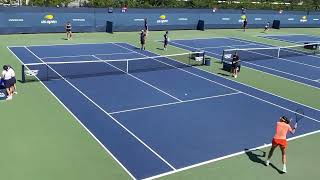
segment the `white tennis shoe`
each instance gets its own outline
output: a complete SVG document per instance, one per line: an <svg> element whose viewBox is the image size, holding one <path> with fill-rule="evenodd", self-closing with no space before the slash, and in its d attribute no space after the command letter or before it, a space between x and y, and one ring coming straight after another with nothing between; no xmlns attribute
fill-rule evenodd
<svg viewBox="0 0 320 180"><path fill-rule="evenodd" d="M283 173L287 173L286 165L283 165L282 173L283 171Z"/></svg>
<svg viewBox="0 0 320 180"><path fill-rule="evenodd" d="M7 96L6 100L12 100L12 96Z"/></svg>
<svg viewBox="0 0 320 180"><path fill-rule="evenodd" d="M265 163L266 166L269 166L270 162L270 160L266 160Z"/></svg>

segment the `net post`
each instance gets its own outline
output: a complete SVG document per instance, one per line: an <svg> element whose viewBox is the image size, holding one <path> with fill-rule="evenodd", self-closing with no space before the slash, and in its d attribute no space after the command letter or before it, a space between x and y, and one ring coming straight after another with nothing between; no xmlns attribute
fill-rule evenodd
<svg viewBox="0 0 320 180"><path fill-rule="evenodd" d="M279 46L277 54L277 58L280 58L280 50L281 48Z"/></svg>
<svg viewBox="0 0 320 180"><path fill-rule="evenodd" d="M202 54L202 65L205 65L205 51L203 51Z"/></svg>
<svg viewBox="0 0 320 180"><path fill-rule="evenodd" d="M25 75L25 66L26 65L22 64L22 78L21 76L22 83L25 83L26 80Z"/></svg>
<svg viewBox="0 0 320 180"><path fill-rule="evenodd" d="M221 59L221 63L225 62L224 61L225 51L224 49L222 55Z"/></svg>
<svg viewBox="0 0 320 180"><path fill-rule="evenodd" d="M49 65L48 64L44 64L46 67L46 80L49 81Z"/></svg>
<svg viewBox="0 0 320 180"><path fill-rule="evenodd" d="M127 60L126 63L126 73L129 74L129 60Z"/></svg>

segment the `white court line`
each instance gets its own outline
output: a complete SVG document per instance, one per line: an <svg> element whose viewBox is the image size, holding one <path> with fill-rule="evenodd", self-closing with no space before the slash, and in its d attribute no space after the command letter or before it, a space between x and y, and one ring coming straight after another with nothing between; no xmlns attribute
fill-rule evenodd
<svg viewBox="0 0 320 180"><path fill-rule="evenodd" d="M299 64L312 67L315 68L320 68L319 66L309 65L311 64L302 63L298 61L294 61L289 59L278 57L276 57L260 53L254 52L252 53L255 53L260 54L266 56L271 57L282 60L290 62ZM319 56L305 54L301 51L295 51L287 49L283 50L282 51L290 52L303 55L304 56L308 56L318 58L320 58ZM273 46L265 45L261 43L253 41L257 45L263 46L269 49L278 48L278 47ZM233 40L243 42L247 42L240 39L230 39ZM234 48L238 49L234 46L229 46ZM279 47L281 48L279 49L285 49L283 48ZM261 49L265 49L263 48L258 48ZM256 48L251 48L254 49Z"/></svg>
<svg viewBox="0 0 320 180"><path fill-rule="evenodd" d="M219 95L211 96L207 97L199 98L188 100L187 100L180 102L175 102L162 104L149 106L137 108L124 110L120 111L112 112L108 114L112 114L110 115L115 114L116 114L128 112L147 109L158 107L168 106L173 105L185 103L191 102L204 100L207 99L212 99L216 98L229 96L239 94L241 94L241 92L234 92L236 93L231 93Z"/></svg>
<svg viewBox="0 0 320 180"><path fill-rule="evenodd" d="M172 65L155 59L157 61L167 65L175 68L176 69L180 70L192 75L196 76L200 78L216 84L218 84L229 89L231 89L237 92L240 92L246 95L264 102L274 106L285 110L294 113L296 113L295 110L291 110L287 108L276 104L258 97L252 95L239 90L233 88L223 84L217 82L207 78L191 72L184 69L179 68ZM320 123L320 120L315 119L311 117L304 115L303 116L313 121L318 122ZM174 59L168 58L169 59L176 62L183 64L186 64ZM118 46L123 48L128 49L128 48L122 46L117 44ZM209 74L212 74L216 76L216 75L212 73ZM315 110L320 111L320 110L315 109ZM153 52L147 51L151 53ZM209 72L207 71L206 71L204 72ZM196 69L198 69L197 67ZM201 70L200 68L199 70ZM219 77L221 77L220 75ZM291 102L293 102L292 100Z"/></svg>
<svg viewBox="0 0 320 180"><path fill-rule="evenodd" d="M306 84L302 82L297 81L292 79L290 79L280 76L274 74L259 70L255 69L254 70L268 74L273 75L271 76L279 77L283 79L289 80L293 82L294 82L307 86L312 87L318 89L320 89L320 87L317 87L312 85ZM197 49L190 46L186 45L185 45L178 43L174 42L175 44L189 48L193 49ZM222 56L222 54L218 54L213 52L205 52L208 54L213 54L218 56ZM315 82L314 81L314 80L302 77L301 78ZM289 74L291 75L299 77L298 75ZM262 67L267 69L267 67L263 66L260 67ZM246 66L247 68L254 69L252 68ZM257 64L255 64L251 62L251 64L255 65ZM280 71L280 72L285 73L284 71ZM268 68L270 69L271 69L273 68ZM233 46L228 46L231 47ZM245 62L247 61L242 61ZM179 48L178 46L177 48Z"/></svg>
<svg viewBox="0 0 320 180"><path fill-rule="evenodd" d="M199 38L185 39L175 39L172 41L179 40L183 40L181 41L186 40L199 40L212 39L225 39L225 37L215 37L207 38L203 37L202 39L201 37ZM163 41L161 40L160 40L158 41Z"/></svg>
<svg viewBox="0 0 320 180"><path fill-rule="evenodd" d="M301 35L306 36L310 36L307 34L277 34L275 35L259 35L257 36L264 37L276 37L281 36L279 37L286 36L295 36L299 35L300 36Z"/></svg>
<svg viewBox="0 0 320 180"><path fill-rule="evenodd" d="M165 94L176 100L180 102L181 102L183 101L178 98L162 90L147 82L131 74L126 72L115 66L102 59L101 59L94 55L91 55L95 58L119 70L127 74L137 80L157 90L164 94Z"/></svg>
<svg viewBox="0 0 320 180"><path fill-rule="evenodd" d="M92 56L92 54L88 54L90 55L81 55L67 56L59 56L45 57L40 58L42 59L49 59L58 58L62 58L77 57L81 57ZM132 52L129 52L125 53L115 53L103 54L93 54L97 56L98 55L98 56L101 55L112 55L110 56L114 55L127 54L133 54Z"/></svg>
<svg viewBox="0 0 320 180"><path fill-rule="evenodd" d="M184 170L190 169L191 168L196 167L201 165L209 163L209 161L207 161L207 163L204 162L204 163L199 164L183 168L184 169L175 170L177 171L172 171L168 173L160 175L155 176L151 179L157 178L155 177L159 177L170 174ZM62 104L63 104L66 109L68 109L65 106L53 93L40 81L48 90L48 91L52 93L53 97L54 95L58 101ZM230 80L240 84L242 84L242 83L237 82L233 80ZM211 72L205 71L211 74L216 75ZM229 158L225 156L225 158L220 158L220 160L222 159ZM269 93L262 90L259 90L264 92L267 93ZM250 86L243 84L243 85L250 87ZM258 88L251 87L251 88L256 89ZM223 78L227 79L228 78L222 77ZM215 161L219 160L217 159L215 160L214 161ZM284 99L286 98L280 97ZM82 123L79 121L78 119L79 123ZM122 167L125 169L123 165ZM86 127L83 128L87 129ZM308 134L303 135L305 136ZM101 145L103 146L102 143ZM196 69L198 69L197 67ZM201 70L200 68L199 70ZM204 71L203 69L202 71ZM219 77L221 77L220 75ZM269 94L271 94L270 92ZM279 97L278 95L277 97ZM298 138L297 136L296 138ZM212 161L214 160L210 160ZM118 160L117 162L119 162ZM21 62L22 64L22 61Z"/></svg>
<svg viewBox="0 0 320 180"><path fill-rule="evenodd" d="M209 164L215 162L231 158L237 156L245 154L246 152L264 148L271 147L271 144L265 144L267 145L257 146L259 147L252 148L246 151L242 151L224 156L206 161L196 164L195 164L185 167L172 171L171 171L154 176L143 179L144 180L151 180L166 176L180 172L184 171L201 166ZM320 133L320 130L316 130L318 131L315 131L301 135L290 138L288 138L288 141L292 141L300 138Z"/></svg>
<svg viewBox="0 0 320 180"><path fill-rule="evenodd" d="M204 77L201 76L190 72L181 68L179 68L170 64L166 63L163 62L155 58L150 57L151 59L155 59L154 60L164 64L168 66L172 67L176 69L178 69L192 75L202 78L204 78ZM227 88L233 90L237 92L238 90L235 89L222 84L214 81L209 80L210 79L205 78L205 79L210 81L213 83L214 83ZM122 48L127 49L132 51L134 51L130 49L122 46L118 44L114 44ZM149 57L141 53L137 52L137 53L142 55L146 57ZM166 58L173 60L174 59L172 59L167 56L163 56ZM185 65L189 66L188 65L184 63L180 63ZM129 45L131 46L130 43Z"/></svg>
<svg viewBox="0 0 320 180"><path fill-rule="evenodd" d="M236 153L218 158L189 166L179 169L165 173L151 177L145 179L148 180L149 180L165 176L172 174L189 169L204 165L213 162L221 160L240 155L246 153L243 151ZM218 76L225 79L244 85L257 90L264 92L264 93L273 95L273 96L281 98L297 104L304 106L317 111L320 111L320 110L298 103L288 99L259 89L242 83L232 80L226 78L221 76ZM259 98L240 91L238 91L249 96L257 99L275 106L286 110L294 113L294 111L288 109ZM316 131L308 133L288 139L289 141L307 136L318 133L320 132L320 130L319 130L317 131ZM309 117L303 116L310 119L316 122L320 123L320 120L317 120ZM203 70L199 68L195 68L200 70L214 75L217 76L211 72L204 70ZM183 64L185 64L181 62L170 58L172 60ZM266 147L265 144L264 146L256 147L255 149L263 147ZM207 79L208 81L214 82L213 80ZM188 71L186 71L192 74L194 74ZM183 69L177 68L178 69L182 70ZM200 76L201 77L205 79L204 77ZM269 145L271 144L267 145L267 146L271 146ZM197 75L198 76L199 78L199 75Z"/></svg>
<svg viewBox="0 0 320 180"><path fill-rule="evenodd" d="M234 82L236 81L232 80L230 81L234 81ZM225 79L227 79L226 77ZM240 84L242 84L241 82ZM256 89L255 87L254 89ZM260 91L262 91L261 89ZM211 74L212 74L212 73L211 72ZM219 77L220 77L220 76L219 75ZM223 78L224 78L224 77L223 76ZM239 83L239 82L238 81L238 83ZM247 84L247 86L248 86L248 85ZM250 86L249 85L249 87L250 87ZM269 94L270 94L270 93L269 92ZM281 96L281 98L282 98L282 97Z"/></svg>
<svg viewBox="0 0 320 180"><path fill-rule="evenodd" d="M294 53L299 54L301 54L303 56L308 56L318 58L320 59L320 56L310 54L306 54L302 51L296 50L297 51L286 49L285 50L285 51ZM310 66L317 68L320 68L319 66L316 66L304 63L301 63L297 61L294 61L287 59L279 57L278 59L280 59L288 61L292 62L291 61L296 63L305 65ZM264 44L261 43L256 41L251 41L257 45L263 46L269 48L277 48L277 46L268 45ZM235 38L231 38L229 39L242 42L247 42L244 40ZM285 49L283 48L279 47L281 48L279 49ZM302 44L297 44L300 45ZM289 40L288 42L290 42ZM235 47L234 45L233 47ZM291 47L290 45L289 47Z"/></svg>
<svg viewBox="0 0 320 180"><path fill-rule="evenodd" d="M229 46L225 45L223 46L209 47L203 47L199 48L200 50L209 49L216 49L226 47L231 47ZM256 45L253 43L247 43L249 44L239 45L234 45L237 46L238 48L238 46L242 47L243 46Z"/></svg>
<svg viewBox="0 0 320 180"><path fill-rule="evenodd" d="M260 65L250 62L246 61L243 61L241 62L249 64L260 67L274 71L289 75L297 77L303 79L311 81L315 81L316 82L317 80L306 78L302 76L297 75L285 72L285 71L278 70L264 66Z"/></svg>
<svg viewBox="0 0 320 180"><path fill-rule="evenodd" d="M79 89L65 78L61 75L55 70L52 67L48 66L48 68L49 68L58 75L66 82L77 91L93 104L105 114L109 117L126 131L133 137L137 140L143 145L150 151L160 159L172 169L175 170L175 168L161 156L149 146L132 132L115 118L111 115L105 110L101 107L89 97L85 94ZM37 58L44 63L40 58L29 49L26 47L25 47L29 52Z"/></svg>
<svg viewBox="0 0 320 180"><path fill-rule="evenodd" d="M71 57L69 58L74 57L89 57L92 55L76 55L74 56L63 56L49 57L41 57L42 60L50 59L57 58L67 58Z"/></svg>
<svg viewBox="0 0 320 180"><path fill-rule="evenodd" d="M254 89L261 91L267 94L271 94L273 96L281 98L291 102L295 103L320 112L320 110L310 106L300 103L284 97L274 94L270 92L264 91L266 90L259 89L253 86L251 86L247 84L242 83L238 81L232 80L234 79L229 79L225 77L221 76L218 77L220 77L234 82L251 88ZM297 81L280 76L266 72L256 69L248 67L245 67L251 69L255 71L261 72L266 74L290 81L306 86L312 87L313 88L320 89L320 88L307 84ZM198 68L195 69L197 69L208 73L217 76L219 75L214 74L214 73L207 70L202 69ZM180 47L175 46L175 47L183 50L185 51L187 50ZM185 64L181 62L174 59L171 59L172 60L183 64ZM207 52L213 54L220 56L222 55L214 53L211 52ZM188 48L192 48L194 47L190 47ZM214 56L213 58L215 58Z"/></svg>
<svg viewBox="0 0 320 180"><path fill-rule="evenodd" d="M67 110L71 115L90 135L100 146L101 147L114 159L117 163L132 179L136 179L131 173L112 153L92 132L86 127L72 111L56 96L41 80L37 77L36 77L38 80L49 93ZM9 47L6 48L19 60L22 65L23 63L23 61L14 53L13 53Z"/></svg>
<svg viewBox="0 0 320 180"><path fill-rule="evenodd" d="M100 42L102 43L74 43L58 44L53 44L47 45L49 44L37 45L29 45L27 46L23 45L11 46L7 46L8 48L12 48L23 47L21 48L28 47L34 47L45 46L43 47L52 46L63 46L78 45L93 45L97 44L95 45L99 44L99 45L116 43L122 43L120 42L110 42L106 43Z"/></svg>
<svg viewBox="0 0 320 180"><path fill-rule="evenodd" d="M291 60L289 59L278 57L276 57L269 55L256 52L251 52L253 53L262 55L268 57L275 59L279 59L281 60L290 62L303 65L306 66L308 66L314 68L320 69L320 67L318 66L311 65L309 64L303 63L296 61ZM306 56L310 56L315 57L320 59L320 57L312 55L306 55L301 52L294 51L288 50L285 51L290 52L291 52L299 54ZM261 45L267 47L272 49L272 47L268 47L268 45ZM234 46L229 46L235 48L237 47ZM236 39L239 41L242 41L240 40ZM244 61L247 62L249 61ZM313 81L315 80L310 80ZM257 45L259 45L258 43ZM252 49L254 49L253 47ZM263 49L262 47L261 49ZM296 74L295 76L297 76Z"/></svg>

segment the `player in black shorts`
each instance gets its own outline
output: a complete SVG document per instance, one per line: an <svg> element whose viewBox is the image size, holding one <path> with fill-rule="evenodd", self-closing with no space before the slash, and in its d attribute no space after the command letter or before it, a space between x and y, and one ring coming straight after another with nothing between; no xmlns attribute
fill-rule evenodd
<svg viewBox="0 0 320 180"><path fill-rule="evenodd" d="M232 54L232 64L231 69L232 77L238 78L237 77L238 72L238 68L240 60L240 59L237 52L234 52L233 56Z"/></svg>
<svg viewBox="0 0 320 180"><path fill-rule="evenodd" d="M145 50L146 38L146 34L144 30L141 30L140 36L141 50Z"/></svg>
<svg viewBox="0 0 320 180"><path fill-rule="evenodd" d="M11 69L12 78L11 78L13 86L13 92L14 94L18 94L17 90L16 83L17 82L15 76L15 72L12 66L11 65L7 65L8 69Z"/></svg>
<svg viewBox="0 0 320 180"><path fill-rule="evenodd" d="M65 25L66 33L67 40L70 40L72 37L72 26L70 22L67 22L66 27Z"/></svg>
<svg viewBox="0 0 320 180"><path fill-rule="evenodd" d="M164 50L167 50L167 46L169 41L168 32L167 30L166 33L164 35Z"/></svg>
<svg viewBox="0 0 320 180"><path fill-rule="evenodd" d="M247 28L248 22L246 17L243 22L243 31L245 32Z"/></svg>
<svg viewBox="0 0 320 180"><path fill-rule="evenodd" d="M270 22L268 22L265 26L264 32L269 31L270 26Z"/></svg>

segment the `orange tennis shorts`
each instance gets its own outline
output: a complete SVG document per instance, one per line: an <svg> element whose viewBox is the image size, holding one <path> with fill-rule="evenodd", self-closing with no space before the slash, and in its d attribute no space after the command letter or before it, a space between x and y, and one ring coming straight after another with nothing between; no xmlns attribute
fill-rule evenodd
<svg viewBox="0 0 320 180"><path fill-rule="evenodd" d="M273 138L272 142L272 146L278 146L279 144L280 148L284 149L287 148L287 140L285 139L277 139Z"/></svg>

